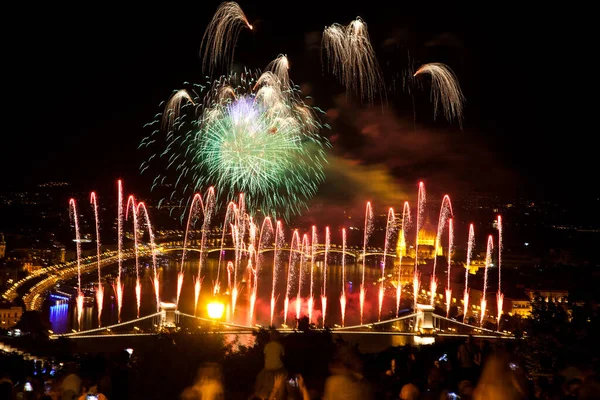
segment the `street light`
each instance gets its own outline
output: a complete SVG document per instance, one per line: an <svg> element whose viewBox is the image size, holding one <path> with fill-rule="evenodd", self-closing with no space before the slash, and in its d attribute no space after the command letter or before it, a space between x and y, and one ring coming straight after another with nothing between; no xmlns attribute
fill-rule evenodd
<svg viewBox="0 0 600 400"><path fill-rule="evenodd" d="M214 320L218 320L222 318L224 311L224 304L219 302L214 301L210 303L209 303L207 307L209 318Z"/></svg>

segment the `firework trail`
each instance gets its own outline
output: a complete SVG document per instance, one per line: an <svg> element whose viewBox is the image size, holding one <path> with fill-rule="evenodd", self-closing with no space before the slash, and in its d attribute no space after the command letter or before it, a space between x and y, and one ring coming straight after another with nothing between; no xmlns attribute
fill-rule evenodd
<svg viewBox="0 0 600 400"><path fill-rule="evenodd" d="M172 115L177 115L172 124L172 129L160 136L161 129L156 129L140 143L139 147L155 151L139 168L143 172L162 159L166 165L155 178L152 187L156 188L169 182L174 186L171 198L188 198L200 188L214 185L217 189L217 197L229 198L238 193L246 193L249 208L262 210L267 215L281 215L287 218L306 209L308 200L315 194L324 177L323 170L329 141L319 135L322 126L317 115L321 110L307 106L302 100L299 88L284 82L284 57L274 64L275 73L269 70L263 74L248 72L238 75L229 75L187 92L194 95L193 101L187 101L177 112L173 111L176 105L169 105L160 118L170 120ZM182 201L180 205L185 211L189 205ZM157 120L147 126L154 127L161 121Z"/></svg>
<svg viewBox="0 0 600 400"><path fill-rule="evenodd" d="M418 270L418 256L419 234L424 222L424 216L426 200L426 192L424 183L420 181L419 185L417 202L416 225L415 259L414 273L413 278L414 309L416 310L417 306L419 289L420 287L420 274Z"/></svg>
<svg viewBox="0 0 600 400"><path fill-rule="evenodd" d="M278 228L277 223L275 228L274 228L270 217L266 217L263 221L261 228L257 247L252 247L256 249L255 256L255 268L253 278L253 282L251 300L252 298L250 313L250 317L253 321L254 313L254 307L258 292L258 279L262 262L262 250L266 244L269 244L273 235L275 235L275 240L278 241L276 229ZM276 265L274 262L273 269L273 276L275 276L275 269ZM253 241L256 236L256 232L251 235ZM255 226L252 222L250 226ZM274 306L274 301L272 298L272 302Z"/></svg>
<svg viewBox="0 0 600 400"><path fill-rule="evenodd" d="M237 206L234 201L230 201L227 207L223 224L222 229L221 246L219 254L219 258L217 270L217 274L216 279L214 285L213 292L214 296L220 292L220 272L224 254L225 236L231 223L235 221L235 215L237 210ZM232 290L230 281L228 284L228 291Z"/></svg>
<svg viewBox="0 0 600 400"><path fill-rule="evenodd" d="M328 261L328 257L330 246L330 228L327 226L325 230L325 249L324 256L323 279L323 285L321 297L322 308L323 320L323 327L325 327L325 323L327 306L327 275Z"/></svg>
<svg viewBox="0 0 600 400"><path fill-rule="evenodd" d="M203 59L203 71L208 70L211 74L214 69L220 65L231 68L233 60L233 56L238 37L242 28L246 27L251 30L254 28L249 23L244 13L238 4L234 2L223 2L218 8L214 15L205 32L202 40L201 51Z"/></svg>
<svg viewBox="0 0 600 400"><path fill-rule="evenodd" d="M189 237L189 231L191 226L193 226L198 217L199 210L204 211L204 206L202 198L200 194L196 193L193 197L191 203L185 231L184 236L184 240L183 245L181 262L180 271L177 278L177 285L176 306L178 307L182 288L184 279L184 264L187 250L187 246Z"/></svg>
<svg viewBox="0 0 600 400"><path fill-rule="evenodd" d="M389 246L393 239L395 233L396 225L395 216L393 208L389 208L386 225L386 233L384 247L384 251L383 260L381 266L381 282L379 291L378 306L379 304L378 315L378 321L382 320L381 319L381 314L384 296L385 292L384 288L385 272L385 266L386 262L387 254L389 250Z"/></svg>
<svg viewBox="0 0 600 400"><path fill-rule="evenodd" d="M135 260L136 280L135 289L137 309L137 319L140 315L141 299L141 283L139 273L138 233L138 221L137 208L134 196L130 195L128 198L126 206L125 220L128 220L128 213L131 206L132 213L133 225L134 248Z"/></svg>
<svg viewBox="0 0 600 400"><path fill-rule="evenodd" d="M281 221L277 221L275 231L274 251L274 255L272 277L271 303L270 314L270 326L273 326L273 321L276 298L275 297L275 292L276 284L278 280L279 276L280 262L280 255L279 255L281 247L283 247L284 243L283 225Z"/></svg>
<svg viewBox="0 0 600 400"><path fill-rule="evenodd" d="M289 61L286 55L279 55L276 59L269 63L266 68L267 71L271 71L273 75L277 78L277 82L264 82L272 85L275 84L281 87L282 91L287 92L291 89L290 85L289 70ZM265 73L260 77L266 80L270 80L270 75ZM256 84L260 86L263 82L259 80Z"/></svg>
<svg viewBox="0 0 600 400"><path fill-rule="evenodd" d="M195 105L194 101L186 90L182 89L175 92L168 101L165 107L162 120L162 129L167 132L170 132L173 128L174 123L179 119L180 111L185 102L189 102L193 106Z"/></svg>
<svg viewBox="0 0 600 400"><path fill-rule="evenodd" d="M253 264L253 260L255 259L257 253L255 248L251 243L248 247L248 256L247 265L246 269L248 273L248 302L247 323L250 327L254 322L254 311L256 300L256 293L254 292L254 288L256 285L257 271Z"/></svg>
<svg viewBox="0 0 600 400"><path fill-rule="evenodd" d="M245 251L245 245L244 240L247 227L246 202L246 198L244 194L240 192L238 199L237 213L235 215L236 219L235 220L236 235L235 242L236 256L234 280L234 285L237 289L237 282L238 270L240 263L241 258Z"/></svg>
<svg viewBox="0 0 600 400"><path fill-rule="evenodd" d="M237 299L237 290L236 288L234 292L234 288L232 285L232 275L234 272L235 268L233 262L229 261L226 268L227 272L228 280L228 290L231 294L231 298L232 312L231 316L233 319L233 315L235 310L235 306Z"/></svg>
<svg viewBox="0 0 600 400"><path fill-rule="evenodd" d="M78 289L76 302L77 306L77 311L78 329L81 330L81 323L83 308L83 302L84 298L83 294L81 290L81 242L79 226L79 220L78 216L76 202L72 197L69 201L70 212L74 225L75 232L76 252L77 267Z"/></svg>
<svg viewBox="0 0 600 400"><path fill-rule="evenodd" d="M310 260L311 258L310 267L310 291L308 301L308 311L309 321L312 322L312 316L314 305L314 272L316 253L318 244L317 227L313 225L312 228L311 240L310 253Z"/></svg>
<svg viewBox="0 0 600 400"><path fill-rule="evenodd" d="M447 317L449 317L450 306L452 297L451 282L451 268L453 251L454 243L454 233L453 220L451 217L448 221L449 242L448 245L448 255L447 284L445 293L446 295L446 299Z"/></svg>
<svg viewBox="0 0 600 400"><path fill-rule="evenodd" d="M469 304L469 291L468 284L470 269L471 262L474 248L475 244L474 225L470 223L468 236L467 257L465 271L465 282L464 295L463 299L464 309L463 322L466 322Z"/></svg>
<svg viewBox="0 0 600 400"><path fill-rule="evenodd" d="M238 291L237 282L237 277L238 267L241 249L240 237L239 228L233 223L230 224L232 240L235 250L235 255L233 267L230 271L230 265L227 266L228 269L229 279L228 278L231 295L232 313L231 315L232 319L235 315L236 304L237 300ZM229 278L233 275L233 279Z"/></svg>
<svg viewBox="0 0 600 400"><path fill-rule="evenodd" d="M117 222L118 230L117 234L118 244L118 251L117 255L118 261L118 274L117 279L113 286L116 297L118 312L118 322L121 322L121 315L123 296L123 283L121 282L122 268L122 262L123 232L123 192L122 181L118 179L118 199Z"/></svg>
<svg viewBox="0 0 600 400"><path fill-rule="evenodd" d="M484 274L483 292L481 302L481 314L480 325L482 325L485 317L487 302L486 298L488 275L488 270L492 262L492 253L494 245L493 237L491 234L488 238L486 256Z"/></svg>
<svg viewBox="0 0 600 400"><path fill-rule="evenodd" d="M340 296L341 316L342 328L345 324L346 300L345 288L346 284L346 268L345 264L346 246L346 230L344 227L342 230L342 291Z"/></svg>
<svg viewBox="0 0 600 400"><path fill-rule="evenodd" d="M382 74L369 38L366 24L362 19L358 18L346 26L335 23L324 30L323 34L322 45L327 56L330 70L349 91L360 95L361 100L366 99L372 103L376 93L384 91L384 83Z"/></svg>
<svg viewBox="0 0 600 400"><path fill-rule="evenodd" d="M501 317L503 313L503 307L504 295L501 290L501 270L502 262L503 240L503 223L502 216L498 215L497 219L498 223L498 235L499 233L498 242L498 284L497 299L498 317L497 322L498 332L500 329Z"/></svg>
<svg viewBox="0 0 600 400"><path fill-rule="evenodd" d="M248 290L248 310L247 315L248 321L248 325L253 325L253 316L256 297L255 289L257 281L257 266L259 262L257 247L257 235L258 228L251 216L248 216L248 244L246 249L247 261L246 270L248 274L247 286ZM270 223L270 219L268 219L270 228L272 228L272 224ZM263 224L267 221L266 217L262 224Z"/></svg>
<svg viewBox="0 0 600 400"><path fill-rule="evenodd" d="M435 241L434 254L435 252L434 258L431 282L431 286L430 290L431 294L431 305L434 305L434 301L437 294L437 280L436 275L437 255L438 249L441 245L441 238L444 232L446 224L448 218L453 216L452 206L449 195L444 195L440 209L438 222L437 233Z"/></svg>
<svg viewBox="0 0 600 400"><path fill-rule="evenodd" d="M90 202L93 207L95 219L96 241L97 258L98 274L98 287L96 293L96 299L98 311L98 320L99 328L101 325L101 318L103 307L103 301L104 289L102 285L101 276L101 246L100 235L99 218L97 201L97 197L95 192L90 193Z"/></svg>
<svg viewBox="0 0 600 400"><path fill-rule="evenodd" d="M366 252L368 241L373 229L373 211L370 202L367 202L365 211L364 230L363 245L362 274L359 297L360 307L360 324L363 325L363 315L365 298L366 294L365 279L366 257Z"/></svg>
<svg viewBox="0 0 600 400"><path fill-rule="evenodd" d="M430 63L420 67L414 75L415 77L424 74L429 74L431 77L431 95L434 107L434 119L437 115L438 109L441 105L445 118L449 121L456 119L462 128L463 109L464 97L457 79L451 69L443 63Z"/></svg>
<svg viewBox="0 0 600 400"><path fill-rule="evenodd" d="M159 276L157 266L155 237L153 232L149 214L146 206L144 202L139 202L137 205L136 212L139 218L140 213L143 211L144 215L144 219L148 233L151 251L152 259L153 273L153 277L152 281L155 294L155 296L157 311L158 312L160 308L160 291Z"/></svg>
<svg viewBox="0 0 600 400"><path fill-rule="evenodd" d="M293 268L297 254L297 252L301 251L300 246L300 237L297 229L293 231L290 247L288 266L286 288L286 293L284 301L284 325L287 325L287 320L289 305L290 297L293 281ZM296 244L296 247L293 245Z"/></svg>
<svg viewBox="0 0 600 400"><path fill-rule="evenodd" d="M299 281L298 290L296 298L296 319L298 320L300 319L301 305L301 293L303 281L305 280L304 275L304 268L306 263L306 259L309 254L310 244L309 239L307 234L304 234L301 245L300 258L300 263L299 267L298 280Z"/></svg>
<svg viewBox="0 0 600 400"><path fill-rule="evenodd" d="M206 237L209 233L210 225L212 216L215 206L215 192L213 187L210 187L206 193L203 204L203 221L201 233L201 237L199 259L198 273L195 282L195 312L197 309L198 301L201 288L202 280L201 274L205 258Z"/></svg>
<svg viewBox="0 0 600 400"><path fill-rule="evenodd" d="M403 206L402 219L402 229L400 233L399 242L398 267L397 281L396 294L396 317L400 316L399 315L402 285L401 287L402 279L402 259L404 254L406 250L407 242L407 234L409 226L411 220L410 213L410 209L408 201L406 201Z"/></svg>

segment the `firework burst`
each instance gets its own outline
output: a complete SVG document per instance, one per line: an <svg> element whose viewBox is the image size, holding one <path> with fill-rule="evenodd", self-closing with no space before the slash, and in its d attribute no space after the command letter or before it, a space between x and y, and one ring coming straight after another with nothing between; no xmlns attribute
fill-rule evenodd
<svg viewBox="0 0 600 400"><path fill-rule="evenodd" d="M159 153L154 153L140 168L144 172L154 160L164 159L167 165L163 173L155 178L153 188L169 182L174 188L171 198L189 199L193 193L212 185L218 190L217 196L229 198L238 193L245 193L248 206L266 213L279 214L288 217L299 213L307 207L307 202L316 192L324 177L325 150L330 144L319 135L322 126L317 115L320 110L307 106L302 100L300 90L287 79L287 57L281 56L268 66L271 70L262 74L249 72L226 76L206 85L196 85L190 90L176 92L166 104L166 108L150 126L162 126L142 141L140 146L155 149L159 143L162 147Z"/></svg>
<svg viewBox="0 0 600 400"><path fill-rule="evenodd" d="M377 92L382 93L384 89L384 83L381 71L368 35L367 25L360 17L345 26L335 23L325 28L323 33L322 46L327 56L330 70L349 91L359 94L361 99L366 98L372 102Z"/></svg>
<svg viewBox="0 0 600 400"><path fill-rule="evenodd" d="M224 2L219 6L205 32L202 41L201 52L203 59L203 69L212 72L215 67L222 65L230 68L233 60L233 55L238 36L242 28L246 27L252 31L253 27L248 21L243 11L237 3L231 1L229 2Z"/></svg>
<svg viewBox="0 0 600 400"><path fill-rule="evenodd" d="M449 67L441 63L430 63L420 67L414 75L415 78L420 75L429 74L431 77L431 95L434 106L434 117L437 115L438 109L441 105L445 118L449 121L456 119L462 128L462 122L464 97L457 79L455 75Z"/></svg>

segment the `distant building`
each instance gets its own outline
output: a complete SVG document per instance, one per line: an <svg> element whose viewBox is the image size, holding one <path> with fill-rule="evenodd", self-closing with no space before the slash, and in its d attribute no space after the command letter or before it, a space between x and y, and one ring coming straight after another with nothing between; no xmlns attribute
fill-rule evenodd
<svg viewBox="0 0 600 400"><path fill-rule="evenodd" d="M560 304L569 309L568 293L570 293L566 290L542 289L533 289L529 288L524 290L520 293L511 295L505 299L505 304L510 315L518 316L522 318L530 318L532 311L532 302L538 300Z"/></svg>
<svg viewBox="0 0 600 400"><path fill-rule="evenodd" d="M566 290L542 289L525 289L525 293L529 298L532 301L536 299L536 297L541 299L546 302L558 303L568 305L568 298L569 292Z"/></svg>
<svg viewBox="0 0 600 400"><path fill-rule="evenodd" d="M518 316L522 318L527 318L531 315L532 309L531 303L530 299L526 298L516 298L514 299L507 299L509 309L508 313L511 315Z"/></svg>
<svg viewBox="0 0 600 400"><path fill-rule="evenodd" d="M49 247L18 248L11 250L7 256L7 260L19 262L29 266L29 268L33 268L45 265L50 265L65 262L66 254L66 247L56 242Z"/></svg>
<svg viewBox="0 0 600 400"><path fill-rule="evenodd" d="M502 254L502 268L526 268L533 267L540 264L541 261L539 257L534 257L528 254L520 254L508 251L507 251Z"/></svg>
<svg viewBox="0 0 600 400"><path fill-rule="evenodd" d="M0 303L0 329L7 329L15 326L20 319L23 313L23 309L21 307L6 303Z"/></svg>
<svg viewBox="0 0 600 400"><path fill-rule="evenodd" d="M444 245L440 243L436 248L435 244L437 235L437 228L427 219L418 234L418 259L424 261L428 259L432 259L436 256L444 256ZM402 255L404 257L411 257L414 261L415 253L415 249L414 245L410 245L411 242L414 243L414 236L412 242L410 236L408 239L408 243L406 243L403 230L401 229L398 234L398 240L396 249L398 255Z"/></svg>
<svg viewBox="0 0 600 400"><path fill-rule="evenodd" d="M19 279L19 274L20 266L16 265L13 263L6 261L2 261L0 264L0 287L6 286L11 284Z"/></svg>
<svg viewBox="0 0 600 400"><path fill-rule="evenodd" d="M480 268L485 268L486 261L485 258L485 252L482 257L482 255L480 255L475 257L470 260L469 271L469 273L474 275L478 272Z"/></svg>
<svg viewBox="0 0 600 400"><path fill-rule="evenodd" d="M22 266L22 270L28 274L32 274L34 272L39 270L43 268L42 264L26 261L28 262L24 262Z"/></svg>
<svg viewBox="0 0 600 400"><path fill-rule="evenodd" d="M0 233L0 259L2 259L5 257L6 253L6 244L3 233Z"/></svg>

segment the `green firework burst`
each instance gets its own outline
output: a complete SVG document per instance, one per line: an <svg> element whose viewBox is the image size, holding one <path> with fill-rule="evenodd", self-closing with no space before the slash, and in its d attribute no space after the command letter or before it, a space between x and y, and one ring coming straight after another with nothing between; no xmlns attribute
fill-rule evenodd
<svg viewBox="0 0 600 400"><path fill-rule="evenodd" d="M140 146L155 149L160 145L161 151L153 154L141 165L142 173L158 160L163 160L163 169L155 179L153 187L172 185L172 190L168 199L184 206L193 193L214 185L217 195L222 199L233 199L240 193L245 193L248 207L266 214L290 217L303 211L325 177L323 170L329 142L320 135L322 126L317 115L321 110L307 106L302 100L299 89L272 72L250 73L228 76L206 85L194 85L192 89L176 92L166 104L165 113L157 115L157 119L148 125L156 128L151 135L144 139Z"/></svg>

